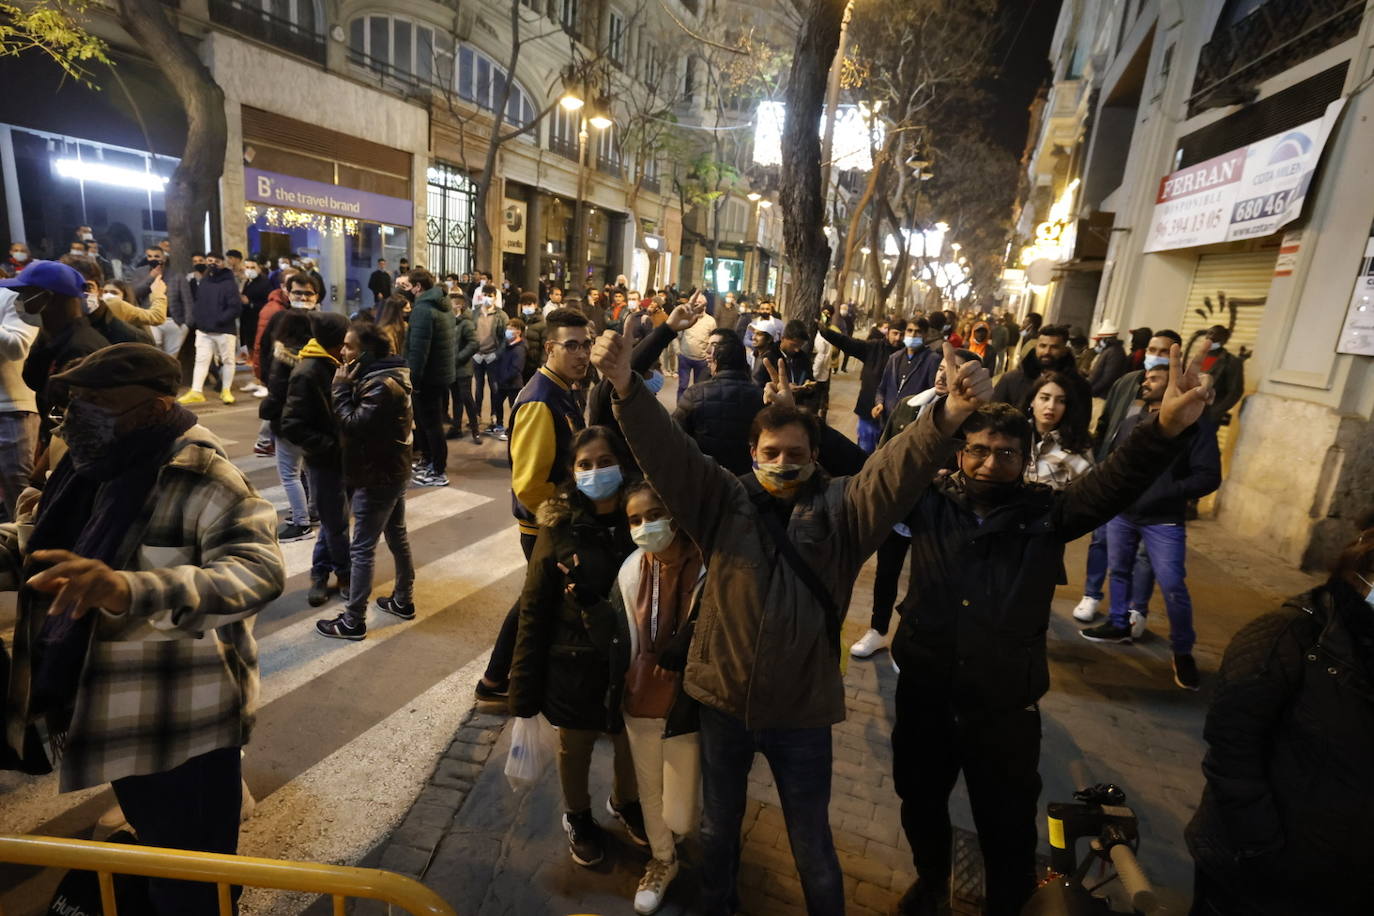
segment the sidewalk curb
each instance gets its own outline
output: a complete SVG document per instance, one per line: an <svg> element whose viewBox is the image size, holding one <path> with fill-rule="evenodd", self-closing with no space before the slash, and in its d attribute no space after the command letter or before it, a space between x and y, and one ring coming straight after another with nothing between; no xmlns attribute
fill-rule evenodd
<svg viewBox="0 0 1374 916"><path fill-rule="evenodd" d="M419 880L425 875L441 842L447 836L508 721L507 717L483 712L475 705L461 723L448 747L437 762L431 775L400 824L382 844L378 867Z"/></svg>

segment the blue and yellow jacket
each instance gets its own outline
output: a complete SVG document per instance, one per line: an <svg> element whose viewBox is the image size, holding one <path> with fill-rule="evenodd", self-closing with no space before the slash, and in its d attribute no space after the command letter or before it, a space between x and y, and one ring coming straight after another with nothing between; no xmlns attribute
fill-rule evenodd
<svg viewBox="0 0 1374 916"><path fill-rule="evenodd" d="M510 416L508 454L512 469L512 508L522 534L537 535L539 528L535 514L544 501L554 495L559 485L567 479L572 436L586 425L583 416L569 384L547 367L541 367L519 393Z"/></svg>

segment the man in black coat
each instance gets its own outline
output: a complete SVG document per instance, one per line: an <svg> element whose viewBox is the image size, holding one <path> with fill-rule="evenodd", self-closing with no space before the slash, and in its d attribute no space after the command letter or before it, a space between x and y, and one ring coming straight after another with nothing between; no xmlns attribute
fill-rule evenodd
<svg viewBox="0 0 1374 916"><path fill-rule="evenodd" d="M1066 326L1051 325L1040 328L1034 347L1027 351L1018 368L1006 371L996 383L993 398L1023 411L1028 408L1032 389L1041 374L1047 371L1057 371L1067 376L1077 388L1075 402L1082 405L1091 405L1092 390L1087 381L1078 373L1072 353L1068 346L1069 330ZM1083 417L1081 422L1085 428L1088 424L1088 417Z"/></svg>
<svg viewBox="0 0 1374 916"><path fill-rule="evenodd" d="M709 378L688 388L676 405L673 418L696 442L701 451L735 474L747 474L752 468L749 440L749 431L754 418L763 407L763 390L751 379L743 343L733 329L719 328L709 336L708 349Z"/></svg>
<svg viewBox="0 0 1374 916"><path fill-rule="evenodd" d="M871 414L876 401L876 395L890 357L902 348L903 326L890 326L886 320L876 326L867 340L860 340L822 325L817 330L822 337L846 355L855 357L863 363L860 388L854 411L858 418L858 444L870 455L876 447L883 427Z"/></svg>
<svg viewBox="0 0 1374 916"><path fill-rule="evenodd" d="M947 897L951 870L948 796L963 770L985 863L988 914L1017 914L1034 889L1040 734L1039 700L1049 686L1045 639L1055 587L1061 581L1064 546L1123 510L1151 485L1160 470L1191 444L1186 433L1201 416L1211 395L1209 380L1180 372L1178 350L1174 349L1168 389L1159 413L1140 425L1108 461L1061 491L1022 482L1031 442L1031 427L1024 412L1001 403L984 406L965 422L958 472L939 480L920 498L906 522L912 533L910 586L891 651L900 668L893 738L893 779L902 803L902 820L920 879L903 898L901 912L928 912Z"/></svg>
<svg viewBox="0 0 1374 916"><path fill-rule="evenodd" d="M213 358L217 356L220 362L221 381L220 398L227 405L235 402L232 385L237 366L238 321L243 305L237 281L219 253L212 252L206 255L207 268L196 287L191 317L195 328L195 361L190 390L179 399L183 404L205 402L202 389Z"/></svg>
<svg viewBox="0 0 1374 916"><path fill-rule="evenodd" d="M393 284L393 279L387 268L387 260L379 259L377 263L377 269L370 274L368 282L368 288L374 296L374 306L378 306L391 295Z"/></svg>

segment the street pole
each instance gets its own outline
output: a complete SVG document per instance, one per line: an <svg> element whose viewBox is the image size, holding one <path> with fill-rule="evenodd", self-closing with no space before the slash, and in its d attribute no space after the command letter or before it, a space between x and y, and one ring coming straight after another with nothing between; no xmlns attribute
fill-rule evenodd
<svg viewBox="0 0 1374 916"><path fill-rule="evenodd" d="M586 282L587 232L584 200L586 195L587 173L588 119L584 116L580 118L577 192L575 204L572 246L569 259L569 275L567 283L570 289L577 289L579 297Z"/></svg>

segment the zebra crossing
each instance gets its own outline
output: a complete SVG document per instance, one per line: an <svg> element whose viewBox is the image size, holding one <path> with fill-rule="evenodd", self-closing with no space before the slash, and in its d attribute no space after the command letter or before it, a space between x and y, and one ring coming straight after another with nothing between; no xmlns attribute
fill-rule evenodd
<svg viewBox="0 0 1374 916"><path fill-rule="evenodd" d="M304 601L315 539L281 544L287 572L286 591L255 618L262 680L258 723L244 760L245 779L257 800L256 813L242 827L240 851L248 855L342 863L355 863L399 822L472 702L472 692L501 621L522 582L525 564L509 509L504 449L488 443L454 447L448 487L408 491L407 522L417 571L414 621L402 621L373 611L366 640L349 644L319 637L313 623L343 609L340 596L317 609ZM58 795L55 777L32 778L0 772L0 831L90 837L98 817L114 803L108 786ZM205 410L203 423L237 444L228 449L236 465L279 511L287 504L271 457L251 456L254 422L248 411ZM0 910L12 914L40 913L60 876L30 869L0 868ZM243 913L295 913L309 902L303 896L251 890L242 902ZM380 545L373 595L388 594L393 575L390 554ZM0 629L13 626L12 596L0 605Z"/></svg>

